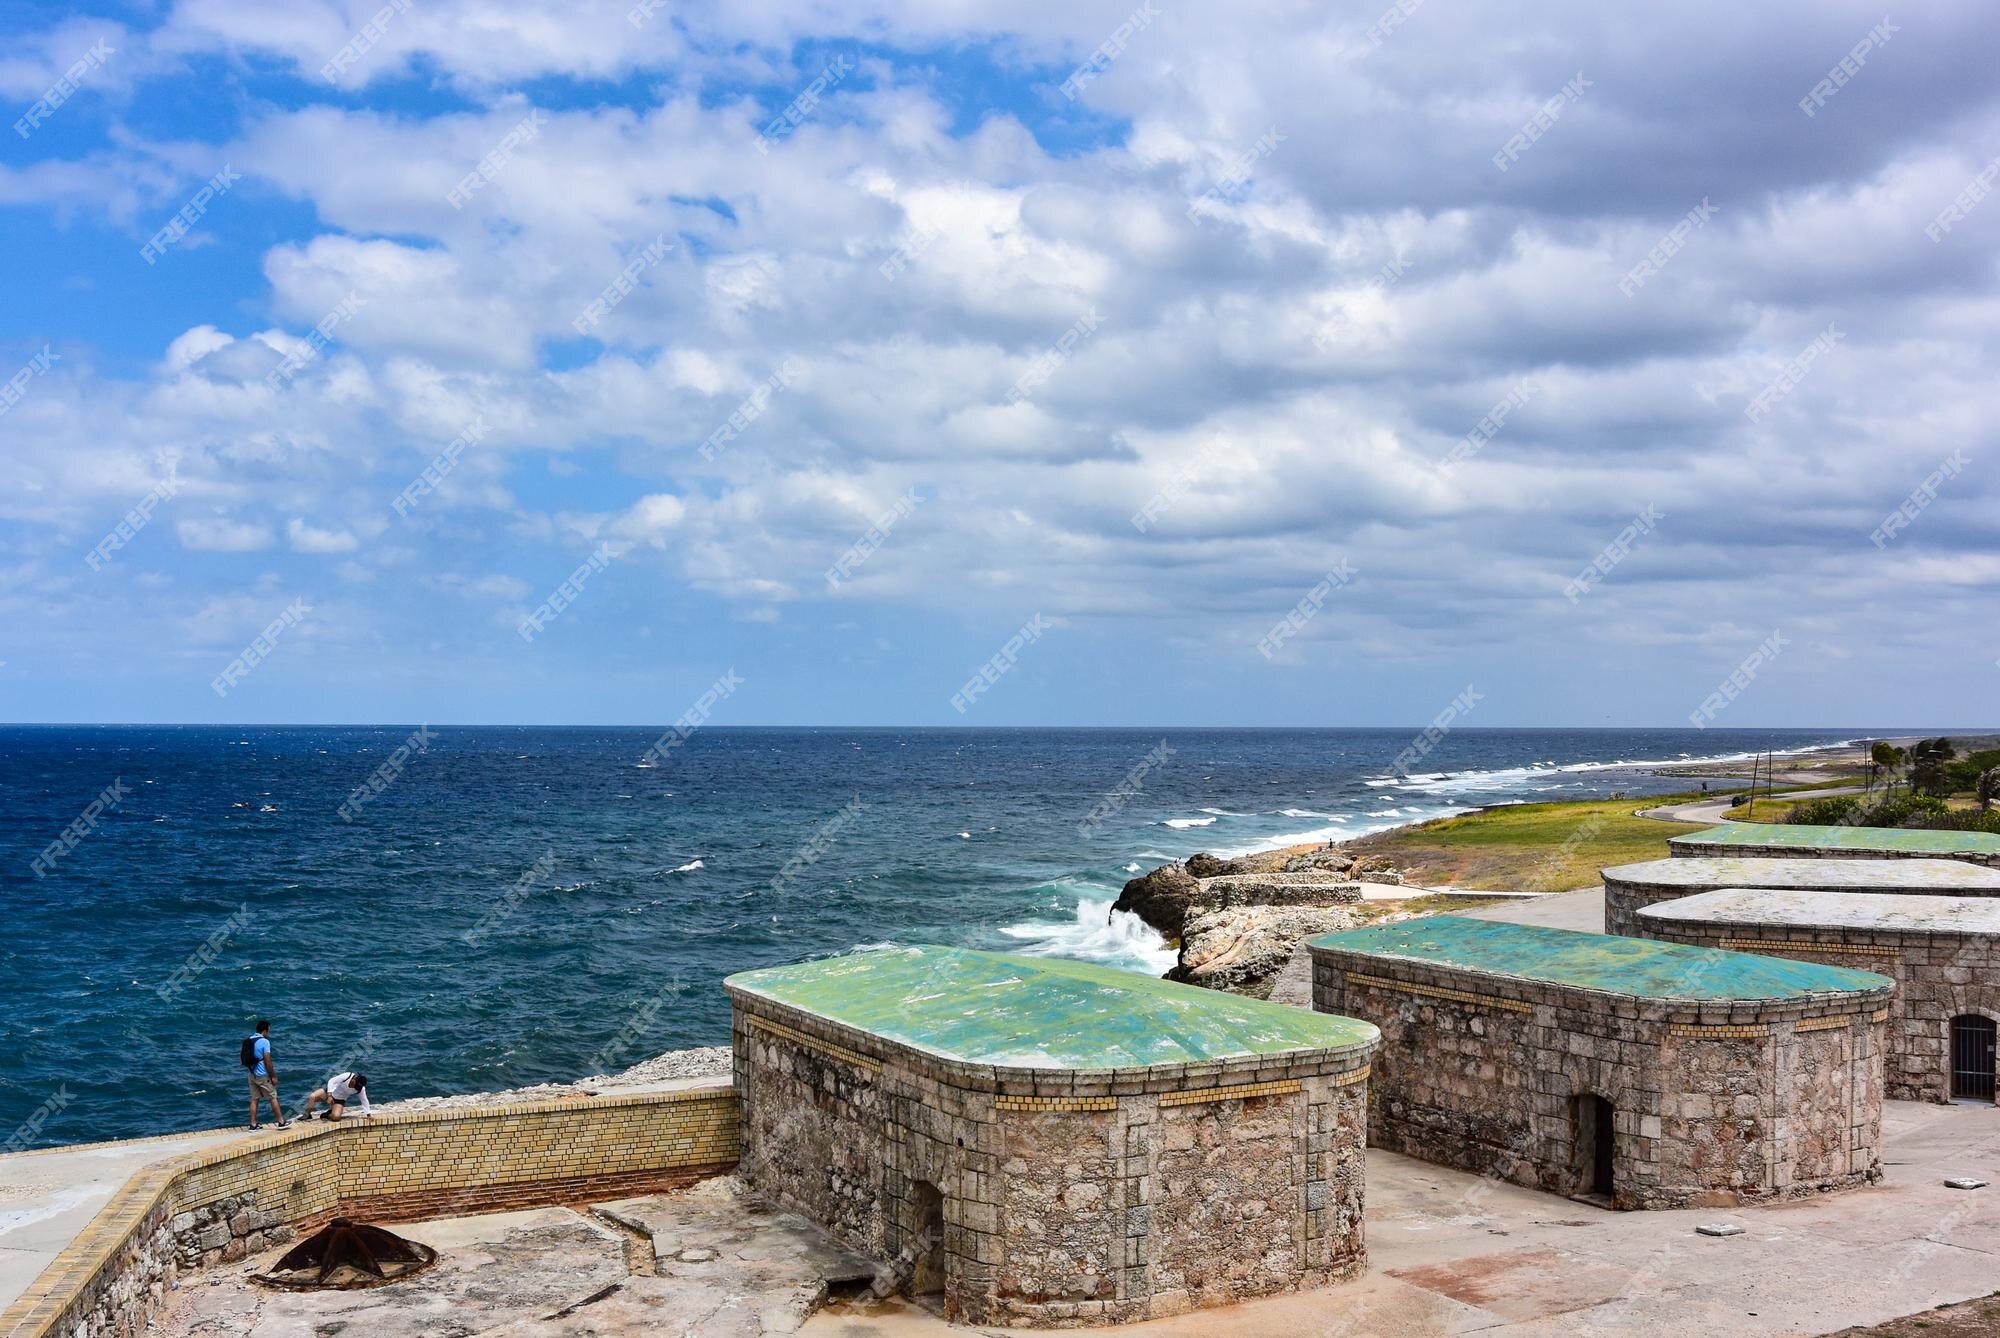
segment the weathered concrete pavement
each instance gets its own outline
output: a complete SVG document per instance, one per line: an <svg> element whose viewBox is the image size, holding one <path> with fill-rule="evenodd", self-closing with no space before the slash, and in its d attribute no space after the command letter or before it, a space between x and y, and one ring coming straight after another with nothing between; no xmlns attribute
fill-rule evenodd
<svg viewBox="0 0 2000 1338"><path fill-rule="evenodd" d="M195 1152L243 1135L241 1131L225 1130L107 1144L85 1145L0 1158L0 1311L13 1302L77 1235L127 1179L148 1165Z"/></svg>
<svg viewBox="0 0 2000 1338"><path fill-rule="evenodd" d="M397 1232L440 1251L436 1267L407 1281L362 1291L299 1293L266 1290L249 1281L282 1251L198 1277L184 1287L153 1332L185 1338L278 1338L365 1332L373 1338L421 1338L441 1334L518 1338L594 1338L611 1335L695 1335L701 1338L756 1338L793 1333L825 1301L830 1286L864 1286L876 1277L873 1263L841 1249L803 1219L773 1209L729 1176L674 1194L624 1200L583 1211L555 1208L399 1226Z"/></svg>

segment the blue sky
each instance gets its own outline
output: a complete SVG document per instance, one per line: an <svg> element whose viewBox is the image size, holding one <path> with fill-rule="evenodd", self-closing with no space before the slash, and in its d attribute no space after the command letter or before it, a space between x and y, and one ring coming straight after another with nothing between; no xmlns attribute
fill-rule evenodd
<svg viewBox="0 0 2000 1338"><path fill-rule="evenodd" d="M0 256L0 719L649 723L671 720L730 669L745 682L716 715L724 723L1398 724L1428 721L1471 684L1486 725L1713 723L1717 725L1987 724L2000 678L1994 344L2000 325L2000 89L1989 73L2000 17L1970 2L1894 19L1850 5L1682 6L1664 14L1437 3L1196 10L1115 4L536 5L522 0L182 0L152 4L0 4Z"/></svg>

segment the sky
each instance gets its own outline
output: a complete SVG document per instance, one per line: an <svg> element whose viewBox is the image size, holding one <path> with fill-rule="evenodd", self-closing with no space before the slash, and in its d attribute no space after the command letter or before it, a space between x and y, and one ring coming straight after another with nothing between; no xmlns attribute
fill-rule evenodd
<svg viewBox="0 0 2000 1338"><path fill-rule="evenodd" d="M1355 5L583 0L199 0L63 5L0 5L0 718L13 721L952 724L1487 725L1993 726L2000 678L1999 378L2000 9L1948 0L1895 14L1841 3L1515 6L1444 0Z"/></svg>

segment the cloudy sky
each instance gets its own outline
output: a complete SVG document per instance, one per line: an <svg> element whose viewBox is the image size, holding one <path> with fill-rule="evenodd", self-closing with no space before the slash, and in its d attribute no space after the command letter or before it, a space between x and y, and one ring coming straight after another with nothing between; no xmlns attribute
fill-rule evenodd
<svg viewBox="0 0 2000 1338"><path fill-rule="evenodd" d="M1999 330L2000 10L1971 0L1890 13L1843 4L1518 7L1440 0L1366 6L655 0L177 0L68 6L0 1L0 257L0 719L663 723L733 670L715 722L1412 724L1474 687L1478 724L1682 724L1708 701L1716 725L1992 725L2000 670Z"/></svg>

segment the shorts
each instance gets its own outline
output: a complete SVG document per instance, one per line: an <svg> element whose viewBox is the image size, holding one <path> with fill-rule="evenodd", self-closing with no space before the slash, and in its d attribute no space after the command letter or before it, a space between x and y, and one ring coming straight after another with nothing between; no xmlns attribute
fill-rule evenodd
<svg viewBox="0 0 2000 1338"><path fill-rule="evenodd" d="M252 1099L262 1098L275 1101L276 1097L276 1088L275 1081L269 1077L263 1077L252 1074L249 1078L249 1082Z"/></svg>

